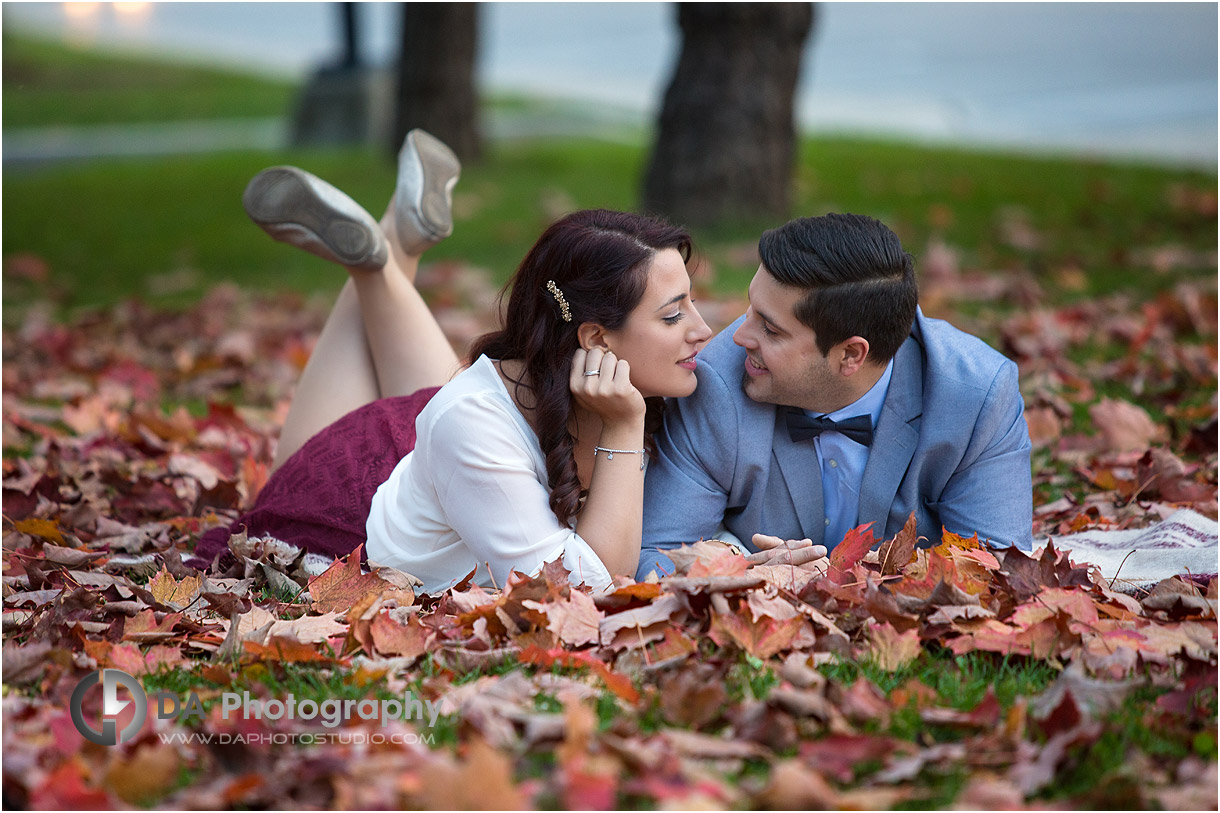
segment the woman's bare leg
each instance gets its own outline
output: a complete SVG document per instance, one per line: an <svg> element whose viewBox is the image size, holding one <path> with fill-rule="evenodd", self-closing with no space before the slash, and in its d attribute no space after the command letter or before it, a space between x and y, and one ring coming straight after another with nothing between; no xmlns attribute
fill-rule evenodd
<svg viewBox="0 0 1220 813"><path fill-rule="evenodd" d="M277 447L273 468L277 468L313 435L347 413L380 398L407 395L424 388L445 384L458 370L461 363L425 301L409 280L414 278L419 258L395 252L381 271L349 269L350 279L343 287L298 383ZM393 257L404 256L409 267L400 268Z"/></svg>
<svg viewBox="0 0 1220 813"><path fill-rule="evenodd" d="M381 273L352 271L352 279L359 299L365 334L382 397L407 395L423 388L444 385L460 369L460 361L429 307L411 281L418 266L418 257L403 255L409 265L401 268L395 259L397 253L393 251Z"/></svg>
<svg viewBox="0 0 1220 813"><path fill-rule="evenodd" d="M273 468L277 468L318 431L349 412L380 397L379 383L366 337L359 302L353 282L349 280L343 287L327 320L299 380L277 445Z"/></svg>

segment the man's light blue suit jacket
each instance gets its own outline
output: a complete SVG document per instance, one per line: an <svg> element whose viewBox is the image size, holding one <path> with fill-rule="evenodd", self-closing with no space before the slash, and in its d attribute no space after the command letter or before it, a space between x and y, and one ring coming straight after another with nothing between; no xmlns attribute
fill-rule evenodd
<svg viewBox="0 0 1220 813"><path fill-rule="evenodd" d="M914 510L919 535L936 543L943 528L1001 546L1032 547L1032 493L1029 438L1015 364L977 338L918 312L910 335L894 358L894 370L861 484L858 523L873 522L878 541L894 536ZM749 400L741 386L746 351L731 341L740 319L713 339L698 357L698 387L692 396L670 402L662 431L657 435L658 455L649 466L645 487L643 548L636 578L644 578L655 567L668 574L674 567L662 550L716 535L721 523L748 546L754 532L790 539L809 538L832 549L840 540L823 539L824 519L820 468L813 443L790 441L782 408Z"/></svg>

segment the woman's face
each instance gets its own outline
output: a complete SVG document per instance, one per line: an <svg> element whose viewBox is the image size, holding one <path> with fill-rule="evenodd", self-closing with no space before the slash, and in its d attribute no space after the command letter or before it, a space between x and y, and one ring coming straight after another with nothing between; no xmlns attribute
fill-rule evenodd
<svg viewBox="0 0 1220 813"><path fill-rule="evenodd" d="M693 393L697 383L695 373L695 353L713 335L691 300L691 282L681 255L677 249L665 249L656 253L648 273L647 286L644 295L622 328L605 333L609 349L630 365L632 383L644 397L681 397Z"/></svg>

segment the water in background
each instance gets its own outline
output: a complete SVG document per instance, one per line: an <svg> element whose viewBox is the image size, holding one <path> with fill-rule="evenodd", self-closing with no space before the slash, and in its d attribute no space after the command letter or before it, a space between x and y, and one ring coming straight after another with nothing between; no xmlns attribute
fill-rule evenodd
<svg viewBox="0 0 1220 813"><path fill-rule="evenodd" d="M797 105L798 119L805 130L877 133L939 141L1145 157L1161 161L1215 167L1217 155L1217 5L1207 3L819 3L819 19L804 64ZM673 6L659 3L486 3L482 7L479 77L487 89L571 99L615 108L641 122L649 121L658 106L680 47ZM118 3L112 4L4 3L4 25L108 47L145 51L297 78L339 54L339 12L335 3ZM372 62L388 62L395 50L399 9L397 4L369 3L359 5L364 54Z"/></svg>

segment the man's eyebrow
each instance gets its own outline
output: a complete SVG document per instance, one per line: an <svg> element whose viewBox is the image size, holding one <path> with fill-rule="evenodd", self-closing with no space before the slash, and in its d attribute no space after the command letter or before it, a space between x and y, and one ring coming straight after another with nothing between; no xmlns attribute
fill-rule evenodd
<svg viewBox="0 0 1220 813"><path fill-rule="evenodd" d="M783 332L783 329L771 318L764 313L760 311L755 306L754 311L757 316L777 330Z"/></svg>
<svg viewBox="0 0 1220 813"><path fill-rule="evenodd" d="M668 300L655 310L659 311L687 298L687 293L681 293Z"/></svg>

